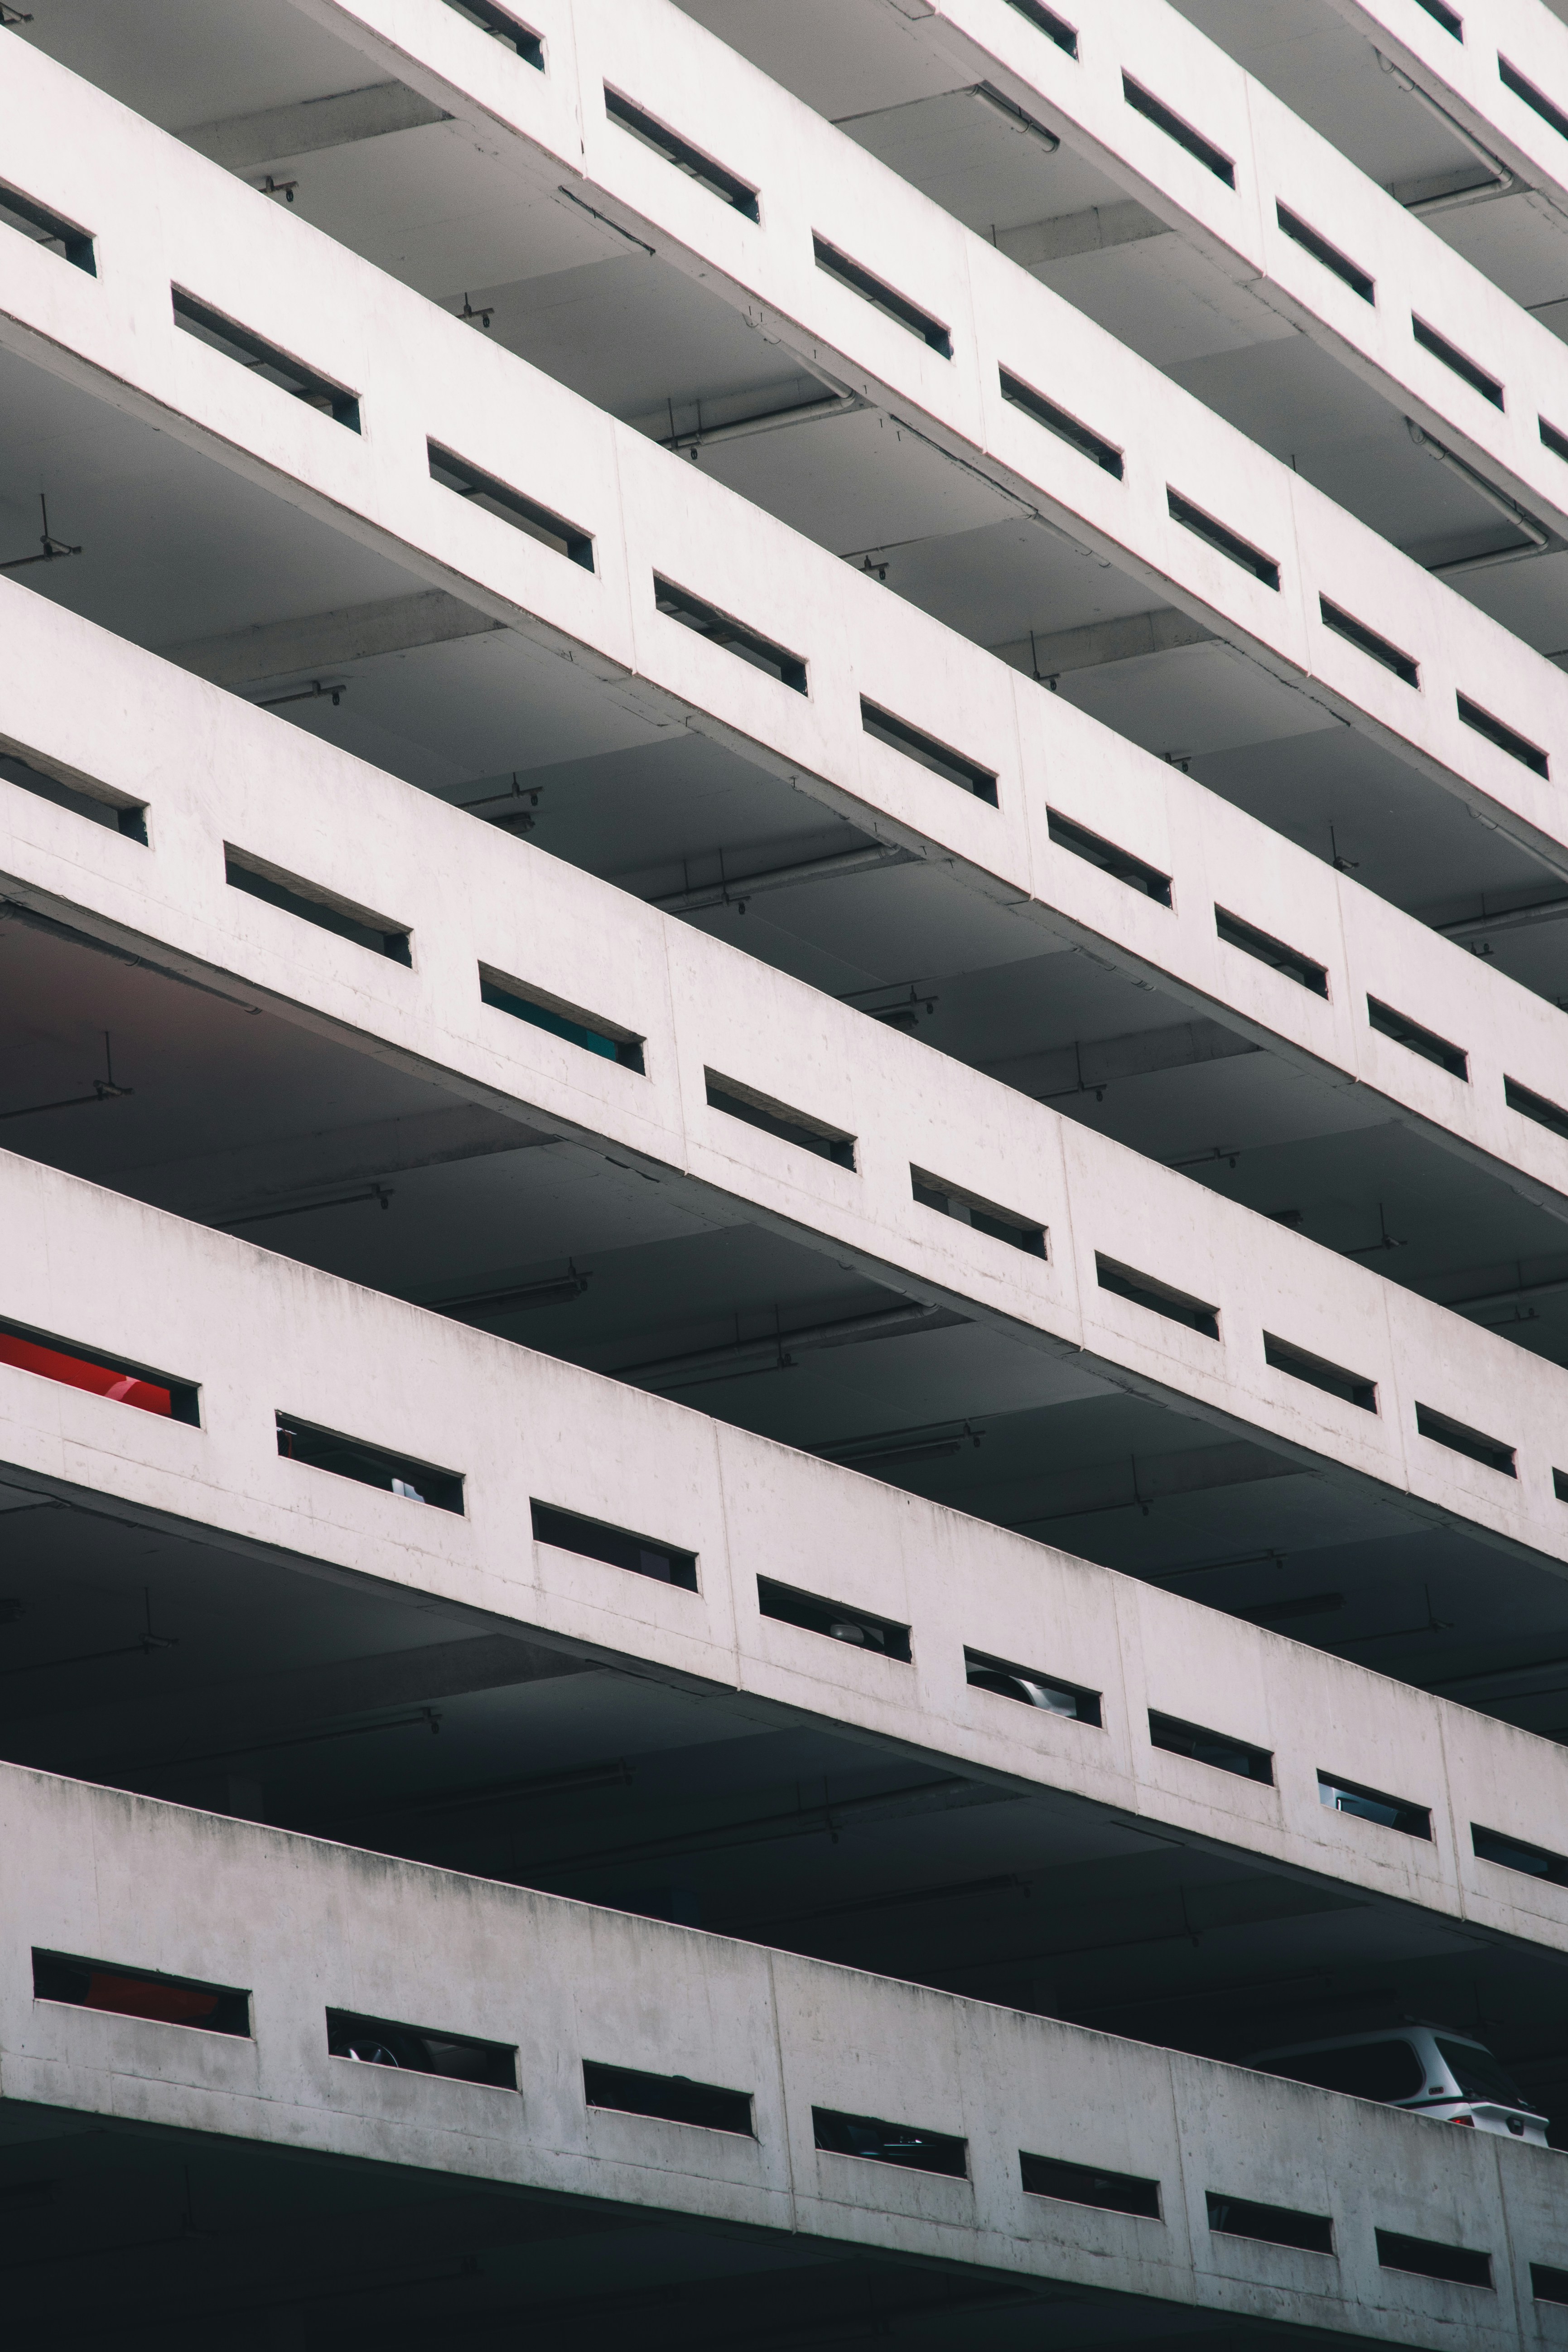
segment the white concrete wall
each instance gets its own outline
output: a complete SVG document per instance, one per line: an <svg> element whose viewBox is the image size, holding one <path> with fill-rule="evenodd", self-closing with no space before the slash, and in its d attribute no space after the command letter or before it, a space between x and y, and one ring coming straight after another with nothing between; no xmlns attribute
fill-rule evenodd
<svg viewBox="0 0 1568 2352"><path fill-rule="evenodd" d="M615 2200L637 2208L1133 2294L1202 2311L1293 2323L1408 2346L1561 2342L1563 2314L1531 2309L1529 2263L1568 2263L1559 2155L1205 2062L779 1953L5 1767L0 1769L0 2087L6 2097L89 2115ZM250 1992L252 2040L33 2000L34 1948L178 1975ZM326 2007L510 2044L517 2052L517 2091L455 2083L330 2057ZM754 2139L585 2107L584 2060L709 2082L752 2095ZM965 2139L969 2178L943 2179L817 2149L811 2111L819 2104ZM1020 2150L1159 2179L1163 2219L1134 2219L1024 2193ZM1209 2189L1332 2217L1336 2253L1313 2255L1209 2232L1205 2197ZM1378 2227L1489 2252L1494 2289L1461 2288L1378 2268Z"/></svg>
<svg viewBox="0 0 1568 2352"><path fill-rule="evenodd" d="M1071 1790L1091 1802L1552 1949L1568 1951L1568 1889L1475 1857L1470 1825L1562 1852L1568 1812L1568 1750L1293 1642L651 1396L29 1163L0 1154L0 1225L8 1235L0 1317L200 1386L201 1427L165 1419L0 1365L0 1478L92 1496L116 1513L215 1530L226 1542L485 1611L583 1651L647 1663L673 1678L739 1691L900 1748L952 1758L982 1777ZM277 1411L464 1475L464 1514L433 1509L278 1455ZM530 1539L531 1498L631 1530L697 1555L699 1590L674 1588ZM760 1615L758 1575L911 1627L911 1664L861 1651ZM1102 1694L1103 1728L1035 1710L966 1684L964 1647ZM1274 1754L1274 1786L1245 1781L1150 1745L1150 1709L1237 1737ZM1430 1843L1323 1807L1319 1769L1430 1809Z"/></svg>

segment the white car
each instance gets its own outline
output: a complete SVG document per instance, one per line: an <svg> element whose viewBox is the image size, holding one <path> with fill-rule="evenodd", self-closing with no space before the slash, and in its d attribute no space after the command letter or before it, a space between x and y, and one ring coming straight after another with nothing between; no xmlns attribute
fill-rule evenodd
<svg viewBox="0 0 1568 2352"><path fill-rule="evenodd" d="M1242 2062L1257 2071L1281 2075L1332 2091L1398 2105L1431 2118L1546 2146L1548 2119L1533 2112L1496 2057L1482 2043L1463 2033L1424 2023L1408 2023L1377 2032L1291 2044L1253 2053Z"/></svg>

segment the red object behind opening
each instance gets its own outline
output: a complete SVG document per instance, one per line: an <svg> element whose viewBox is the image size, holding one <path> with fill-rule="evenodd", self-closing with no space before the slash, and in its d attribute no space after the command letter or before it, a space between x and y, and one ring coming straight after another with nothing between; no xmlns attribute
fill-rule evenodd
<svg viewBox="0 0 1568 2352"><path fill-rule="evenodd" d="M188 2024L210 2017L218 2006L217 1994L148 1979L137 1979L95 1969L90 1976L86 2006L120 2014Z"/></svg>
<svg viewBox="0 0 1568 2352"><path fill-rule="evenodd" d="M65 1353L34 1340L0 1331L0 1361L165 1418L172 1417L172 1400L169 1389L121 1370Z"/></svg>

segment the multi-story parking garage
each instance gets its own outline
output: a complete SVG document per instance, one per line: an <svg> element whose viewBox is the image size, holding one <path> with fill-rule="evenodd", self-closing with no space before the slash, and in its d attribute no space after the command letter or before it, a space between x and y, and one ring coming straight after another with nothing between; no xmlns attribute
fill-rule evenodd
<svg viewBox="0 0 1568 2352"><path fill-rule="evenodd" d="M504 2341L691 2347L1568 2344L1568 22L1531 0L37 0L0 8L0 2267L19 2344L276 2347ZM1493 2090L1347 2072L1365 2050L1481 2053Z"/></svg>

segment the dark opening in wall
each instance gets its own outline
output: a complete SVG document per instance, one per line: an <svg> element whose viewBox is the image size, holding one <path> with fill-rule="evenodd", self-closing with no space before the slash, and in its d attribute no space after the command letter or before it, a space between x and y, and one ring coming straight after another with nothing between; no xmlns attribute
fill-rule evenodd
<svg viewBox="0 0 1568 2352"><path fill-rule="evenodd" d="M322 892L301 877L288 876L226 843L226 882L248 895L357 945L409 967L412 961L410 937L407 929Z"/></svg>
<svg viewBox="0 0 1568 2352"><path fill-rule="evenodd" d="M1289 977L1299 984L1326 1000L1329 994L1327 970L1311 959L1215 906L1215 914L1216 932L1222 940Z"/></svg>
<svg viewBox="0 0 1568 2352"><path fill-rule="evenodd" d="M823 238L814 234L814 251L816 267L949 360L953 356L950 329Z"/></svg>
<svg viewBox="0 0 1568 2352"><path fill-rule="evenodd" d="M813 2107L816 2147L823 2150L898 2165L908 2168L961 2179L967 2179L967 2151L965 2139L868 2117Z"/></svg>
<svg viewBox="0 0 1568 2352"><path fill-rule="evenodd" d="M1186 121L1125 72L1121 76L1124 102L1163 132L1228 187L1236 188L1234 162Z"/></svg>
<svg viewBox="0 0 1568 2352"><path fill-rule="evenodd" d="M355 433L361 432L359 394L333 382L178 286L171 288L175 327Z"/></svg>
<svg viewBox="0 0 1568 2352"><path fill-rule="evenodd" d="M1206 513L1168 485L1167 500L1170 518L1277 593L1281 585L1279 562Z"/></svg>
<svg viewBox="0 0 1568 2352"><path fill-rule="evenodd" d="M1461 721L1505 752L1544 779L1551 775L1548 753L1462 694L1456 696L1458 714Z"/></svg>
<svg viewBox="0 0 1568 2352"><path fill-rule="evenodd" d="M545 994L524 990L522 984L506 978L480 965L481 1002L587 1051L645 1076L644 1039Z"/></svg>
<svg viewBox="0 0 1568 2352"><path fill-rule="evenodd" d="M279 1412L276 1414L278 1454L285 1458L411 1500L458 1515L464 1514L463 1476L324 1430Z"/></svg>
<svg viewBox="0 0 1568 2352"><path fill-rule="evenodd" d="M1416 1428L1420 1435L1510 1478L1517 1478L1516 1449L1501 1441L1496 1440L1417 1402L1415 1411Z"/></svg>
<svg viewBox="0 0 1568 2352"><path fill-rule="evenodd" d="M861 697L860 709L863 731L994 807L999 801L996 775Z"/></svg>
<svg viewBox="0 0 1568 2352"><path fill-rule="evenodd" d="M1412 314L1412 333L1417 344L1434 357L1499 410L1505 408L1504 388L1500 383L1425 321Z"/></svg>
<svg viewBox="0 0 1568 2352"><path fill-rule="evenodd" d="M1538 431L1541 443L1550 451L1564 460L1568 460L1568 436L1542 417L1538 417Z"/></svg>
<svg viewBox="0 0 1568 2352"><path fill-rule="evenodd" d="M1415 659L1323 596L1320 595L1320 613L1324 626L1383 666L1407 686L1419 689L1419 667Z"/></svg>
<svg viewBox="0 0 1568 2352"><path fill-rule="evenodd" d="M1212 1768L1266 1785L1273 1785L1272 1753L1223 1734L1150 1710L1148 1717L1151 1744L1156 1748L1184 1757Z"/></svg>
<svg viewBox="0 0 1568 2352"><path fill-rule="evenodd" d="M1124 453L1005 368L999 371L1002 398L1026 413L1033 420L1118 479L1124 478Z"/></svg>
<svg viewBox="0 0 1568 2352"><path fill-rule="evenodd" d="M329 2054L345 2059L514 2091L517 2087L515 2050L508 2046L331 2009L325 2011Z"/></svg>
<svg viewBox="0 0 1568 2352"><path fill-rule="evenodd" d="M904 1663L911 1662L910 1628L856 1606L826 1600L760 1576L757 1580L759 1611L763 1616Z"/></svg>
<svg viewBox="0 0 1568 2352"><path fill-rule="evenodd" d="M133 802L79 774L40 764L41 755L9 745L0 738L0 779L105 828L113 830L142 845L148 845L146 803Z"/></svg>
<svg viewBox="0 0 1568 2352"><path fill-rule="evenodd" d="M753 222L761 219L757 190L606 84L603 88L606 117L709 192Z"/></svg>
<svg viewBox="0 0 1568 2352"><path fill-rule="evenodd" d="M1334 2251L1331 2218L1208 2191L1206 2197L1208 2225L1211 2231L1332 2255Z"/></svg>
<svg viewBox="0 0 1568 2352"><path fill-rule="evenodd" d="M1416 4L1450 36L1462 42L1464 38L1462 17L1447 5L1447 0L1416 0Z"/></svg>
<svg viewBox="0 0 1568 2352"><path fill-rule="evenodd" d="M1117 2211L1158 2221L1163 2220L1160 2182L1065 2160L1020 2152L1021 2184L1026 2193L1088 2207Z"/></svg>
<svg viewBox="0 0 1568 2352"><path fill-rule="evenodd" d="M1376 1384L1264 1332L1265 1361L1271 1367L1374 1415L1379 1410Z"/></svg>
<svg viewBox="0 0 1568 2352"><path fill-rule="evenodd" d="M92 235L9 184L0 182L0 225L13 229L60 254L69 264L96 278L96 258Z"/></svg>
<svg viewBox="0 0 1568 2352"><path fill-rule="evenodd" d="M241 2039L251 2037L250 1992L103 1961L33 1949L32 1955L34 1998L121 2016L197 2028Z"/></svg>
<svg viewBox="0 0 1568 2352"><path fill-rule="evenodd" d="M1489 2290L1493 2286L1490 2253L1377 2229L1374 2233L1380 2267Z"/></svg>
<svg viewBox="0 0 1568 2352"><path fill-rule="evenodd" d="M0 1362L154 1415L201 1426L197 1387L118 1360L81 1354L75 1344L13 1323L0 1323Z"/></svg>
<svg viewBox="0 0 1568 2352"><path fill-rule="evenodd" d="M595 2062L584 2061L584 2095L588 2106L632 2114L755 2138L752 2095L690 2080L683 2076L661 2076Z"/></svg>
<svg viewBox="0 0 1568 2352"><path fill-rule="evenodd" d="M1568 2305L1568 2270L1532 2262L1530 2266L1532 2300Z"/></svg>
<svg viewBox="0 0 1568 2352"><path fill-rule="evenodd" d="M1361 299L1369 303L1375 302L1375 282L1373 277L1312 228L1282 203L1276 201L1277 222L1282 233L1329 270Z"/></svg>
<svg viewBox="0 0 1568 2352"><path fill-rule="evenodd" d="M1219 1337L1218 1309L1145 1275L1095 1254L1099 1286L1216 1341Z"/></svg>
<svg viewBox="0 0 1568 2352"><path fill-rule="evenodd" d="M968 1685L1097 1727L1102 1727L1101 1694L1062 1682L1058 1678L966 1648L963 1654Z"/></svg>
<svg viewBox="0 0 1568 2352"><path fill-rule="evenodd" d="M654 583L657 610L705 639L767 674L793 690L804 694L808 691L807 664L802 657L780 646L680 587L656 574Z"/></svg>
<svg viewBox="0 0 1568 2352"><path fill-rule="evenodd" d="M652 1579L694 1591L698 1589L697 1555L655 1539L606 1525L534 1500L531 1504L532 1535L535 1540Z"/></svg>
<svg viewBox="0 0 1568 2352"><path fill-rule="evenodd" d="M1463 1048L1437 1035L1391 1007L1368 995L1367 1003L1369 1023L1373 1030L1447 1071L1450 1076L1468 1083L1468 1052Z"/></svg>
<svg viewBox="0 0 1568 2352"><path fill-rule="evenodd" d="M705 1072L706 1097L709 1107L773 1137L797 1146L853 1172L857 1167L855 1139L786 1106L781 1105L710 1070Z"/></svg>
<svg viewBox="0 0 1568 2352"><path fill-rule="evenodd" d="M595 570L593 536L510 486L433 442L427 442L427 461L431 478L439 485L590 572Z"/></svg>
<svg viewBox="0 0 1568 2352"><path fill-rule="evenodd" d="M1568 1858L1477 1824L1471 1824L1472 1844L1475 1855L1504 1868L1560 1885L1568 1885Z"/></svg>
<svg viewBox="0 0 1568 2352"><path fill-rule="evenodd" d="M1079 55L1079 38L1077 30L1043 4L1043 0L1008 0L1008 4L1068 56L1076 60Z"/></svg>
<svg viewBox="0 0 1568 2352"><path fill-rule="evenodd" d="M1427 1808L1325 1774L1321 1769L1317 1774L1321 1804L1430 1843L1432 1835L1430 1812Z"/></svg>
<svg viewBox="0 0 1568 2352"><path fill-rule="evenodd" d="M1523 75L1500 53L1498 58L1499 76L1503 86L1528 106L1561 137L1568 140L1568 115Z"/></svg>
<svg viewBox="0 0 1568 2352"><path fill-rule="evenodd" d="M1563 1138L1568 1140L1568 1111L1532 1091L1505 1075L1505 1100L1507 1107L1528 1118Z"/></svg>
<svg viewBox="0 0 1568 2352"><path fill-rule="evenodd" d="M542 72L546 68L542 39L494 0L445 0L446 6L514 50L528 65Z"/></svg>
<svg viewBox="0 0 1568 2352"><path fill-rule="evenodd" d="M1045 1228L947 1185L944 1181L910 1167L913 1198L921 1204L1043 1260L1047 1255Z"/></svg>
<svg viewBox="0 0 1568 2352"><path fill-rule="evenodd" d="M1172 879L1141 859L1054 811L1047 809L1048 836L1052 843L1143 893L1159 904L1170 908L1173 905Z"/></svg>

